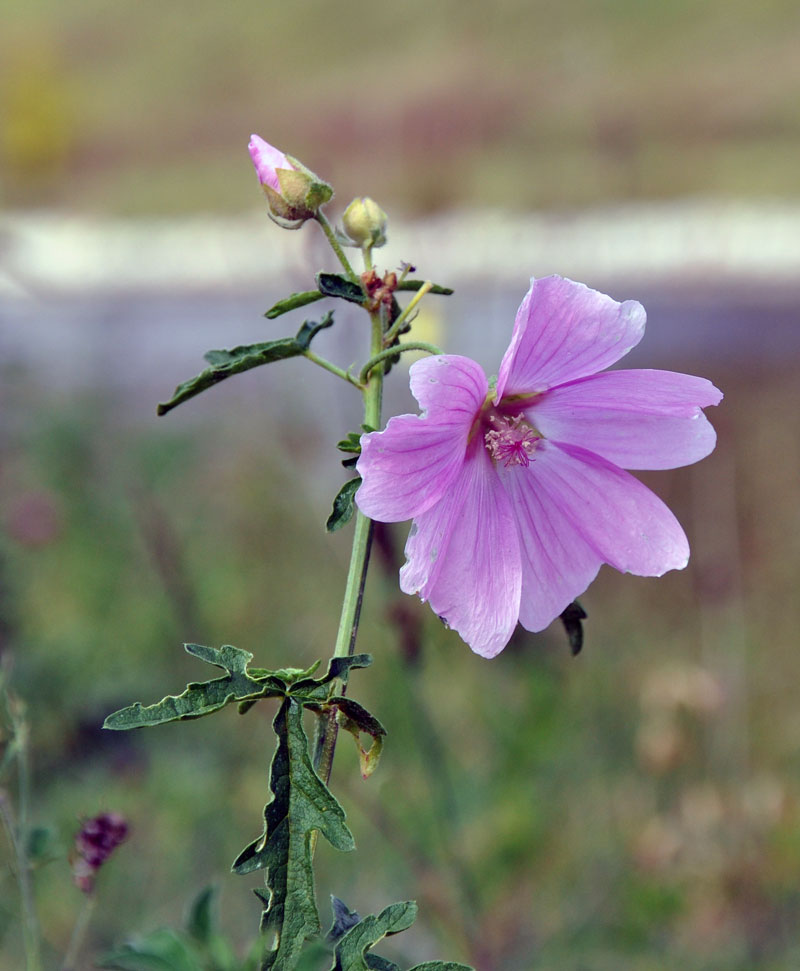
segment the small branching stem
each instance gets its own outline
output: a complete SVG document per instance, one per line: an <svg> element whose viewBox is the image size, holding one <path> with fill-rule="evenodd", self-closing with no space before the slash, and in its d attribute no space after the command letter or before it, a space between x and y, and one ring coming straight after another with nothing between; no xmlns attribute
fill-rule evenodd
<svg viewBox="0 0 800 971"><path fill-rule="evenodd" d="M384 336L383 343L385 347L388 347L398 335L403 325L408 319L424 296L432 289L433 285L432 281L425 281L418 291L392 324Z"/></svg>
<svg viewBox="0 0 800 971"><path fill-rule="evenodd" d="M340 378L351 384L363 392L365 388L364 384L347 371L319 356L309 349L303 352L305 357L314 363Z"/></svg>
<svg viewBox="0 0 800 971"><path fill-rule="evenodd" d="M444 352L435 345L426 342L416 341L407 341L381 351L370 358L361 370L358 381L363 385L370 379L370 373L382 362L406 351L421 351L433 355L439 355Z"/></svg>

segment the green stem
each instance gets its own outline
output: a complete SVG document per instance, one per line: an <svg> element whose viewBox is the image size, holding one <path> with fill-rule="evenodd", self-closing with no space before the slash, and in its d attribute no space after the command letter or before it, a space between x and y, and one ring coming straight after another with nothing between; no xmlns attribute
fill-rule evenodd
<svg viewBox="0 0 800 971"><path fill-rule="evenodd" d="M418 341L407 341L385 349L376 354L367 361L359 375L359 383L365 384L374 368L383 361L406 351L423 351L433 355L439 355L444 352L436 346L429 343Z"/></svg>
<svg viewBox="0 0 800 971"><path fill-rule="evenodd" d="M350 562L334 653L335 658L354 654L373 532L372 521L359 510L357 510ZM329 711L321 716L317 729L314 758L314 766L320 778L327 784L330 777L338 732L338 725L335 712ZM371 376L363 391L364 409L364 423L373 428L380 427L382 396L383 374L380 370ZM383 337L380 316L376 311L370 314L371 324L371 351L374 357L380 351ZM342 685L339 690L344 694L346 686Z"/></svg>
<svg viewBox="0 0 800 971"><path fill-rule="evenodd" d="M32 881L32 870L27 851L30 784L27 738L27 728L2 684L0 689L12 733L12 743L16 745L17 773L18 815L15 822L11 807L0 793L0 813L13 853L19 889L22 915L22 929L26 958L26 971L42 971L39 927Z"/></svg>
<svg viewBox="0 0 800 971"><path fill-rule="evenodd" d="M389 346L397 336L406 320L422 299L433 287L432 281L425 281L412 299L395 320L390 328L386 333L383 340L384 346Z"/></svg>
<svg viewBox="0 0 800 971"><path fill-rule="evenodd" d="M330 244L341 264L349 280L354 283L359 284L360 282L340 244L336 238L334 231L327 219L321 211L317 211L316 219L326 236Z"/></svg>
<svg viewBox="0 0 800 971"><path fill-rule="evenodd" d="M319 356L309 349L304 352L304 356L311 361L319 366L363 391L365 389L363 383L361 383L348 372Z"/></svg>
<svg viewBox="0 0 800 971"><path fill-rule="evenodd" d="M96 903L96 896L93 892L86 895L83 906L77 917L68 946L60 971L74 971L77 967L77 959L87 931Z"/></svg>

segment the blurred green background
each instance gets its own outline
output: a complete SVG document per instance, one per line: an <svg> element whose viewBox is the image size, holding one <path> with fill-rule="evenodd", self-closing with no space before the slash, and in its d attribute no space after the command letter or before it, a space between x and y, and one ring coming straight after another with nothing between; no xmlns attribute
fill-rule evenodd
<svg viewBox="0 0 800 971"><path fill-rule="evenodd" d="M474 656L421 605L398 594L394 577L405 528L383 533L367 592L361 647L377 657L373 668L353 678L352 694L380 716L390 734L381 767L364 783L348 738L339 747L333 785L349 814L359 852L340 857L320 843L319 900L334 892L364 914L412 896L420 901L421 919L395 946L408 965L436 957L468 961L481 971L636 971L800 968L800 735L797 572L800 559L800 396L796 282L721 278L704 289L698 304L734 308L740 327L703 344L691 326L649 358L647 337L636 363L708 374L727 394L711 417L721 436L716 453L696 467L644 476L684 522L694 550L689 569L654 582L604 571L583 600L589 614L586 651L573 661L559 625L537 637L523 633L491 664ZM6 210L140 218L242 213L262 205L245 147L254 130L330 178L343 205L356 193L374 195L390 213L412 217L484 207L561 212L689 197L792 205L800 195L800 7L794 2L544 2L357 4L30 0L6 11L0 41L0 190ZM350 536L321 530L338 477L333 441L358 423L356 401L341 406L326 383L306 390L307 371L291 361L279 404L266 370L157 423L153 404L185 376L146 343L172 326L167 304L139 330L116 324L139 296L124 289L98 296L75 280L83 304L56 291L30 293L19 315L5 296L0 326L20 329L50 367L5 352L0 367L0 647L30 720L36 789L34 822L53 827L59 857L36 873L50 968L58 967L79 902L65 858L79 818L110 808L130 817L133 835L100 877L101 898L83 964L132 932L179 921L188 898L209 880L222 882L224 923L243 948L259 917L251 881L226 873L237 852L260 831L270 745L270 708L124 736L99 731L105 713L134 700L151 701L207 673L180 650L183 640L246 647L265 666L308 663L331 652ZM21 968L17 904L7 860L0 875L0 968ZM208 347L239 343L258 317L245 297L224 314ZM615 296L681 301L682 279L616 282ZM93 358L81 320L98 304L121 349ZM506 340L524 278L495 323ZM283 293L265 287L254 301L261 311ZM454 325L444 334L449 351L461 350ZM302 251L313 228L288 239Z"/></svg>

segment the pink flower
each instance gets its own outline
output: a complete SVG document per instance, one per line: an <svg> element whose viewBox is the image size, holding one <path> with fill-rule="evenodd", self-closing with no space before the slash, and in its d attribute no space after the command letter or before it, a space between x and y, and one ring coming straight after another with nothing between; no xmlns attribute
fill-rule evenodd
<svg viewBox="0 0 800 971"><path fill-rule="evenodd" d="M281 195L281 188L277 173L278 169L294 171L294 168L283 153L268 143L256 134L252 134L248 147L250 155L260 181L262 185L267 185L277 193Z"/></svg>
<svg viewBox="0 0 800 971"><path fill-rule="evenodd" d="M392 417L384 431L363 435L358 470L364 480L355 497L364 514L383 523L414 519L399 580L403 591L417 594L480 655L492 658L505 647L518 621L530 631L542 630L588 587L603 563L636 575L657 576L688 564L689 546L681 526L660 499L624 469L666 469L694 463L713 451L716 435L700 408L719 403L723 395L706 379L662 370L606 370L639 343L645 327L645 309L635 301L620 302L568 279L553 276L533 282L517 313L512 339L493 389L480 366L465 356L431 356L411 366L411 389L424 413Z"/></svg>

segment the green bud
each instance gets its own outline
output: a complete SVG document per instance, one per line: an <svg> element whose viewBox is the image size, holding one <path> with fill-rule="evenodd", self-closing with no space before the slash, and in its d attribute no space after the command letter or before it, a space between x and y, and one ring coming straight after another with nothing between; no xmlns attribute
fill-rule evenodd
<svg viewBox="0 0 800 971"><path fill-rule="evenodd" d="M361 247L378 247L384 245L386 241L387 214L369 197L355 198L343 213L343 225L348 237L357 245Z"/></svg>

